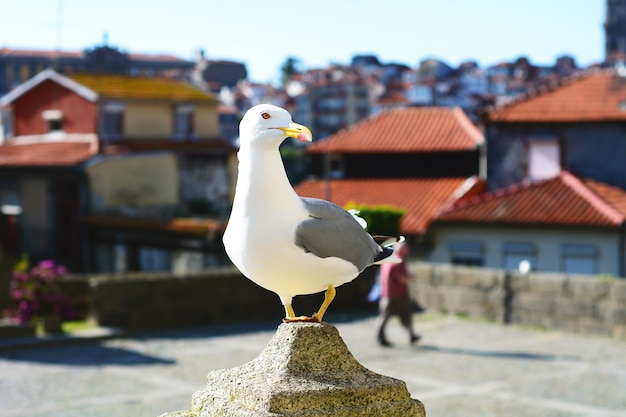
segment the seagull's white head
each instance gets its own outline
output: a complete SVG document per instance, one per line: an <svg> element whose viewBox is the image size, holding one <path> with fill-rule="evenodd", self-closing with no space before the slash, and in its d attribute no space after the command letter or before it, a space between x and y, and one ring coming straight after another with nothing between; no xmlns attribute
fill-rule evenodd
<svg viewBox="0 0 626 417"><path fill-rule="evenodd" d="M255 146L273 146L278 147L286 137L292 137L305 142L310 142L312 139L311 131L305 126L293 122L290 113L282 108L273 105L265 104L260 104L249 109L244 116L240 124L240 147Z"/></svg>

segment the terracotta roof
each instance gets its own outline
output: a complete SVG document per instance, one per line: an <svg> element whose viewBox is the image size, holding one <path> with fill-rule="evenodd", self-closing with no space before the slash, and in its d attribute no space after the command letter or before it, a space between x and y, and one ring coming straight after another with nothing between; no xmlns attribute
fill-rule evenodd
<svg viewBox="0 0 626 417"><path fill-rule="evenodd" d="M55 142L23 144L5 144L0 147L0 167L53 167L70 166L78 164L88 159L97 153L97 146L92 142L77 142Z"/></svg>
<svg viewBox="0 0 626 417"><path fill-rule="evenodd" d="M626 219L626 191L616 187L590 180L581 180L567 172L562 172L558 177L534 183L523 183L455 202L452 206L438 214L436 221L444 223L505 224L616 227L622 225Z"/></svg>
<svg viewBox="0 0 626 417"><path fill-rule="evenodd" d="M405 108L386 111L357 123L330 136L325 140L313 143L308 148L308 152L319 153L326 152L361 153L412 152L459 151L473 150L484 141L483 135L472 123L460 108L425 107L423 108Z"/></svg>
<svg viewBox="0 0 626 417"><path fill-rule="evenodd" d="M215 97L192 86L184 82L177 80L163 78L104 74L69 74L69 78L86 87L107 98L130 99L158 99L176 101L201 101L217 103L218 101Z"/></svg>
<svg viewBox="0 0 626 417"><path fill-rule="evenodd" d="M593 72L573 78L551 90L547 89L534 95L528 95L524 98L487 113L487 120L491 122L585 122L608 121L626 121L626 77L620 76L613 70L602 70Z"/></svg>
<svg viewBox="0 0 626 417"><path fill-rule="evenodd" d="M617 211L620 215L626 219L626 191L618 187L610 185L590 179L582 179L584 185L597 195L609 205Z"/></svg>
<svg viewBox="0 0 626 417"><path fill-rule="evenodd" d="M351 179L333 180L329 182L330 196L326 195L327 182L320 180L307 180L294 188L300 196L327 199L344 208L348 203L371 205L388 205L408 211L401 219L401 232L407 234L421 234L425 233L434 215L443 205L448 204L469 188L463 186L472 183L463 178L448 178L444 179Z"/></svg>

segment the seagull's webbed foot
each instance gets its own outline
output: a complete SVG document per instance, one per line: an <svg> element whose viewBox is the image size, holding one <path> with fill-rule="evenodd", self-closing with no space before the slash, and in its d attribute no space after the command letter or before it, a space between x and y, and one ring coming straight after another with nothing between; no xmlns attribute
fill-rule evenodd
<svg viewBox="0 0 626 417"><path fill-rule="evenodd" d="M325 293L325 297L323 302L319 310L311 316L295 316L295 313L290 303L285 305L286 316L283 320L284 323L295 322L321 322L324 315L330 304L333 300L336 294L335 286L329 285Z"/></svg>
<svg viewBox="0 0 626 417"><path fill-rule="evenodd" d="M286 316L283 320L284 323L294 322L298 322L311 321L311 317L305 316L295 316L295 313L291 304L286 302L285 307Z"/></svg>
<svg viewBox="0 0 626 417"><path fill-rule="evenodd" d="M285 323L300 322L321 322L315 317L315 313L313 316L307 316L287 317L283 318L283 322Z"/></svg>

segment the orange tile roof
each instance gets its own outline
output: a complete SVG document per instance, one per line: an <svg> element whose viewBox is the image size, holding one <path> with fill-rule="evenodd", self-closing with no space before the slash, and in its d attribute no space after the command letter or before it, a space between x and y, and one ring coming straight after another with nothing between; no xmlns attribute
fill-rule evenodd
<svg viewBox="0 0 626 417"><path fill-rule="evenodd" d="M422 108L405 108L385 111L340 131L324 140L311 144L308 148L308 152L317 153L329 152L350 153L416 152L455 151L473 150L484 141L483 135L472 123L460 108L426 107Z"/></svg>
<svg viewBox="0 0 626 417"><path fill-rule="evenodd" d="M626 219L626 191L621 188L590 179L583 179L582 181L584 185L597 195Z"/></svg>
<svg viewBox="0 0 626 417"><path fill-rule="evenodd" d="M400 227L401 232L407 234L424 234L436 212L443 206L458 197L459 193L463 191L463 185L467 183L465 178L441 178L439 179L351 179L333 180L328 183L322 180L307 180L295 187L296 192L301 196L326 199L344 208L349 203L372 205L387 205L407 210L406 214L402 217ZM330 196L327 195L327 185L329 185Z"/></svg>
<svg viewBox="0 0 626 417"><path fill-rule="evenodd" d="M622 121L626 120L626 77L618 76L614 70L602 70L589 73L570 80L550 91L531 95L492 111L487 114L487 120L491 122L571 122Z"/></svg>
<svg viewBox="0 0 626 417"><path fill-rule="evenodd" d="M67 77L105 97L121 99L152 99L178 101L200 101L218 103L218 100L212 95L202 91L184 82L177 80L155 77L149 77L105 74L69 74Z"/></svg>
<svg viewBox="0 0 626 417"><path fill-rule="evenodd" d="M458 201L438 214L435 220L442 223L510 224L525 225L592 226L601 227L617 227L623 224L626 219L626 191L616 187L590 180L581 180L567 172L562 172L558 177L534 183L524 183Z"/></svg>
<svg viewBox="0 0 626 417"><path fill-rule="evenodd" d="M97 146L89 142L51 142L47 143L17 144L5 144L0 147L0 167L51 167L70 166L78 164L88 159L97 152Z"/></svg>

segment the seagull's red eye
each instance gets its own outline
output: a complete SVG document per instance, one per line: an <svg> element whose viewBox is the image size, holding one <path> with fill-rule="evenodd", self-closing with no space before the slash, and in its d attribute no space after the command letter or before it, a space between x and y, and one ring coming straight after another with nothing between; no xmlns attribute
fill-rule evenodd
<svg viewBox="0 0 626 417"><path fill-rule="evenodd" d="M263 119L267 119L271 118L271 115L269 113L265 112L264 111L261 115L261 116Z"/></svg>

